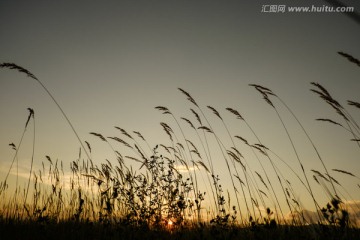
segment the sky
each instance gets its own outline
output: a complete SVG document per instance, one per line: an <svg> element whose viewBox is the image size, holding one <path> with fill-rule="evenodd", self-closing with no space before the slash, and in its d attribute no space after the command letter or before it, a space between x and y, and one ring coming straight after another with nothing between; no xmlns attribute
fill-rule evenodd
<svg viewBox="0 0 360 240"><path fill-rule="evenodd" d="M336 53L340 50L360 59L360 23L342 13L317 12L313 13L294 13L286 11L282 13L261 12L270 5L292 7L331 6L327 1L313 0L229 1L168 0L94 1L34 1L0 0L0 62L12 62L27 69L43 82L64 110L82 140L90 142L93 149L93 160L99 164L107 159L114 161L111 149L88 132L98 132L106 136L120 136L120 132L113 127L118 126L131 131L140 131L152 146L170 142L159 123L166 122L176 129L176 125L171 118L153 108L160 105L168 107L177 117L184 117L195 120L188 108L195 108L177 88L182 88L189 92L203 109L219 137L229 144L229 138L220 121L205 106L210 105L218 110L228 124L231 134L243 136L253 143L257 141L246 126L225 110L226 106L237 109L256 131L264 144L284 159L299 173L300 168L286 134L275 112L249 84L259 84L270 88L290 106L310 135L329 169L344 169L360 177L359 147L349 140L353 137L345 130L329 124L317 122L315 118L329 118L341 122L341 118L317 96L310 91L310 82L318 82L327 88L334 98L345 105L347 100L360 101L360 68ZM0 68L0 174L2 182L15 154L8 143L19 143L28 114L27 107L34 108L36 124L36 142L34 166L39 168L46 155L63 161L67 166L78 157L80 145L68 124L55 104L37 82L21 73ZM314 151L300 128L282 105L276 102L297 148L308 175L312 179L311 169L323 171ZM30 165L33 131L30 126L22 143L19 159L22 169L26 172ZM334 173L352 195L353 200L360 200L359 188L354 178ZM214 163L225 186L231 185L224 162L220 159ZM341 1L360 13L360 2L353 0ZM360 110L348 106L349 111L359 123ZM328 197L320 188L316 197L326 204ZM302 195L301 185L298 198L306 204L312 204L308 197ZM279 162L279 166L289 177L295 177ZM197 137L189 130L185 130L191 140ZM249 151L247 160L252 164L255 160ZM122 146L114 143L114 147L125 151ZM255 164L251 166L256 170L260 166Z"/></svg>

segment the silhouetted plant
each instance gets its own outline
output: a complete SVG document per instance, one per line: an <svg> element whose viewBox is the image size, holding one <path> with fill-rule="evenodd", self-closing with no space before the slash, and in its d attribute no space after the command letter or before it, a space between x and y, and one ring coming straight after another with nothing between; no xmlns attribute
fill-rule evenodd
<svg viewBox="0 0 360 240"><path fill-rule="evenodd" d="M247 126L256 139L254 144L242 137L232 135L221 112L210 106L206 106L217 117L228 134L232 146L227 146L203 111L200 104L185 90L179 89L196 108L190 109L194 123L187 117L177 118L167 107L159 106L155 108L167 115L171 115L178 128L172 128L170 123L159 123L169 138L169 144L161 143L152 149L140 132L135 131L129 132L122 128L114 127L121 132L121 138L116 136L108 137L96 132L89 133L109 146L114 155L116 164L112 161L106 159L99 165L94 164L91 154L92 150L90 143L86 140L86 149L64 112L63 113L81 144L78 158L70 163L71 175L67 186L62 161L54 161L48 156L39 171L33 171L33 150L30 171L30 177L22 194L17 181L14 198L0 206L0 220L20 222L24 220L43 225L50 225L54 223L69 222L80 225L86 223L112 228L125 226L131 229L144 229L148 231L165 231L171 234L181 231L195 229L202 234L200 229L219 229L235 230L240 226L256 230L272 232L281 231L283 225L301 228L308 224L302 214L303 207L296 199L297 192L280 170L275 160L279 160L295 175L312 199L324 224L331 229L351 229L350 214L337 194L340 183L331 176L316 147L298 119L289 107L271 89L258 85L252 84L270 106L275 110L292 146L303 175L304 181L288 163L264 145L251 126L237 110L230 108L225 108ZM282 103L298 123L306 135L325 170L325 174L311 169L315 181L328 193L334 196L325 207L320 209L307 176L307 171L280 113L277 108L276 98ZM344 122L339 122L324 118L316 120L331 123L344 129L352 135L351 141L359 144L360 129L358 124L339 102L335 100L323 86L317 83L312 83L315 92L341 116ZM5 195L8 188L7 178L15 161L30 120L34 120L34 110L30 109L20 144L8 144L15 152L9 171L0 186L0 196ZM232 192L220 184L220 179L224 180L223 175L214 168L212 151L219 151L220 158L227 168L228 177L231 181ZM234 138L240 140L245 147L251 150L261 167L260 171L251 168ZM280 194L274 190L277 183L281 190L291 215L299 213L298 219L287 220L284 214L286 206L280 205ZM38 81L51 96L43 84L29 71L14 64L4 63L0 68L15 69ZM268 159L277 180L270 180L268 171L262 164L262 157ZM184 132L178 118L184 121L198 139L197 142ZM133 155L123 157L124 153L113 146L114 142L131 151ZM333 171L359 179L356 175L345 170L333 169ZM356 64L357 59L341 52L340 54ZM130 164L125 164L125 159L141 165L136 169ZM354 101L348 101L349 105L359 108L360 104ZM206 191L201 191L199 183L203 180ZM216 149L210 148L210 140L214 140ZM235 197L235 206L230 200L230 195ZM208 215L206 223L204 213L206 206ZM331 185L333 193L328 190L326 183ZM203 204L206 199L211 202L208 206ZM312 226L306 226L314 232L316 228ZM148 146L149 150L144 151L144 144ZM345 199L339 190L339 196ZM82 151L86 156L83 160Z"/></svg>
<svg viewBox="0 0 360 240"><path fill-rule="evenodd" d="M349 226L349 215L348 211L342 208L341 205L341 200L338 200L340 199L334 197L326 206L321 209L321 212L326 221L331 225L336 226L338 226L342 228Z"/></svg>

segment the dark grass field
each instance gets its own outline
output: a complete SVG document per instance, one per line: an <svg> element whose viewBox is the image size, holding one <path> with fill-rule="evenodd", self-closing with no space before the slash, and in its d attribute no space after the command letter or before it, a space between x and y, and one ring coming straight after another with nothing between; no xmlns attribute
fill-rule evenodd
<svg viewBox="0 0 360 240"><path fill-rule="evenodd" d="M145 226L141 227L129 226L122 224L117 224L66 222L55 223L25 222L20 222L2 221L0 224L0 233L1 239L84 239L88 240L97 239L169 239L173 240L210 239L237 239L256 240L260 239L293 240L301 240L305 239L314 240L345 240L360 239L360 229L356 228L347 228L343 229L335 227L317 225L301 226L278 226L274 228L270 228L262 226L250 227L233 227L229 226L225 227L208 225L201 225L172 229L158 228L150 229Z"/></svg>

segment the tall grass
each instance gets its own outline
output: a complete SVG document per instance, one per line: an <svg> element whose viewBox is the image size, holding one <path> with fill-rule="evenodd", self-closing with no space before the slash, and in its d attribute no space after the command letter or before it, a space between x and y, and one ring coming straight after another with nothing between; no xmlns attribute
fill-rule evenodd
<svg viewBox="0 0 360 240"><path fill-rule="evenodd" d="M236 135L230 131L224 114L211 106L202 107L187 91L178 88L191 104L188 116L177 116L165 106L157 106L156 109L171 117L170 122L160 122L161 129L168 137L168 142L160 142L152 148L139 131L128 131L120 127L114 127L120 132L120 136L105 136L101 133L90 132L88 141L82 141L68 117L43 83L27 70L12 63L2 63L0 67L16 70L37 81L49 95L60 110L79 141L80 147L78 158L70 163L71 172L64 171L64 163L45 155L41 169L33 169L36 135L34 111L30 107L24 130L18 144L9 144L15 153L5 179L1 182L0 195L2 199L0 209L0 218L1 226L12 224L35 226L61 226L73 224L86 230L93 226L102 231L107 228L116 233L131 236L133 228L142 233L146 232L157 235L160 231L163 237L178 234L185 238L194 238L193 233L209 238L217 234L221 237L232 237L239 236L256 239L258 233L264 234L264 230L278 239L284 239L290 228L295 237L301 235L307 238L330 237L352 238L359 235L353 212L359 211L360 207L356 205L349 210L345 203L349 200L354 200L351 195L331 173L338 173L359 180L357 175L349 171L338 168L330 170L311 137L292 109L277 95L269 88L255 84L251 84L262 96L265 101L275 112L291 146L301 171L297 172L291 164L265 145L251 125L242 114L230 107L223 110L242 122L248 128L256 142L251 144L244 136ZM21 190L17 179L14 194L9 193L8 179L22 145L23 138L31 121L33 125L33 149L30 166L30 175L25 188ZM311 83L313 87L312 91L318 95L341 116L343 124L323 117L316 120L340 126L352 135L350 139L360 147L360 131L359 124L347 110L319 83ZM279 108L278 104L282 105L292 116L303 131L323 169L316 170L306 166L302 158ZM107 145L113 154L115 161L105 160L99 165L95 164L92 155L91 141L100 141ZM295 182L303 187L307 195L313 201L317 216L314 222L305 215L306 209L297 199L298 191L292 186ZM320 186L328 195L328 203L317 200L313 191ZM226 167L227 173L221 172L215 166L214 161ZM210 114L215 115L221 126L220 131L216 121L210 122ZM347 54L338 53L351 61L358 64L356 59ZM360 108L360 103L348 100L350 107ZM293 172L294 179L287 179L284 171ZM261 169L256 169L248 162L256 160ZM251 157L241 151L245 148L251 152ZM220 229L228 229L227 233L215 233ZM225 132L226 138L221 138L221 132ZM230 181L230 187L221 183Z"/></svg>

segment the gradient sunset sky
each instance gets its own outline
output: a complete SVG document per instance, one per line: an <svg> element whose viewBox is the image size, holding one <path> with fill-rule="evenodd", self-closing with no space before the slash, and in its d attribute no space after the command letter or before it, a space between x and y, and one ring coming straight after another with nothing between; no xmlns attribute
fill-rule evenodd
<svg viewBox="0 0 360 240"><path fill-rule="evenodd" d="M310 82L319 82L340 102L346 105L346 100L360 101L360 68L336 53L342 51L360 59L360 24L342 13L261 13L263 5L310 6L330 6L328 2L319 0L225 1L172 0L86 1L32 1L0 0L0 62L12 62L29 70L46 85L65 111L82 139L92 143L94 161L99 164L107 159L114 160L113 154L107 146L88 132L99 132L106 136L120 136L114 125L132 131L140 131L152 146L170 141L158 123L167 122L176 129L176 125L169 116L163 115L153 107L161 105L168 107L178 117L194 118L189 109L194 106L176 88L182 88L189 92L208 115L220 138L227 139L227 134L218 120L205 106L210 105L216 108L222 115L233 135L241 135L256 144L256 140L245 126L224 109L230 107L238 110L254 128L264 144L284 159L300 173L300 168L280 121L271 107L263 101L261 95L248 85L254 83L269 87L290 106L311 136L329 169L344 169L360 177L360 148L349 140L353 137L341 127L315 121L316 118L330 118L339 122L343 121L331 108L312 92ZM0 182L4 178L15 153L8 144L12 142L18 144L28 115L27 108L34 108L36 123L36 149L34 162L35 168L40 166L46 155L63 161L67 166L78 157L79 144L71 129L53 102L37 82L16 71L0 68ZM279 102L274 101L278 106L293 137L308 175L312 179L311 169L323 171L314 151L299 127L294 120ZM29 169L32 143L32 125L30 125L19 153L19 160L25 173ZM360 192L355 178L334 173L355 200L360 198ZM228 182L224 161L219 160L215 163L224 184ZM349 0L342 2L360 12L360 1ZM359 124L360 120L360 110L348 105L348 109ZM321 189L316 194L323 203L329 200ZM310 199L298 195L305 205ZM287 169L279 162L279 167L287 174ZM114 143L115 147L121 151L123 146ZM247 160L252 163L252 156L249 152Z"/></svg>

